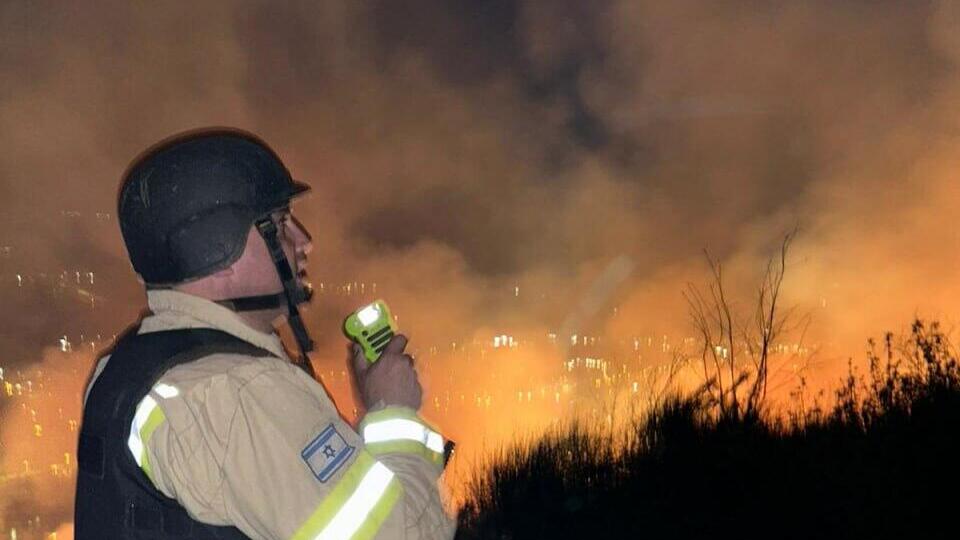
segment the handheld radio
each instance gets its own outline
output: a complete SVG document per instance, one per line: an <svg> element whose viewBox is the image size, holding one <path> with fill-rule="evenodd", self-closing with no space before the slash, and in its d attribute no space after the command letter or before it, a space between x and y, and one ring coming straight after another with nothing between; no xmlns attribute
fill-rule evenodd
<svg viewBox="0 0 960 540"><path fill-rule="evenodd" d="M390 313L389 308L383 300L378 299L372 303L360 308L345 319L343 326L343 330L347 338L360 345L368 362L375 363L392 337L397 333L397 328Z"/></svg>

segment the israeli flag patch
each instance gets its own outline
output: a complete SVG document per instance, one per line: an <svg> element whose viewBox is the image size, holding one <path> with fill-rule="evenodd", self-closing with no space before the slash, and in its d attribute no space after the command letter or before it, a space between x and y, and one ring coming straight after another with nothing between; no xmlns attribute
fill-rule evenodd
<svg viewBox="0 0 960 540"><path fill-rule="evenodd" d="M301 456L319 481L326 482L348 459L354 453L355 448L349 445L337 431L333 424L330 424L302 450Z"/></svg>

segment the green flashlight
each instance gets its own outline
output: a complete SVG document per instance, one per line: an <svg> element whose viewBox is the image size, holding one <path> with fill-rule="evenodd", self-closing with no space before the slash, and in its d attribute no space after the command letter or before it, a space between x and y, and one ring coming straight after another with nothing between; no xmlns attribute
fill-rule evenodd
<svg viewBox="0 0 960 540"><path fill-rule="evenodd" d="M378 299L372 303L360 308L345 319L343 329L346 337L360 345L368 362L375 363L392 337L396 334L397 328L390 313L389 308L383 300Z"/></svg>

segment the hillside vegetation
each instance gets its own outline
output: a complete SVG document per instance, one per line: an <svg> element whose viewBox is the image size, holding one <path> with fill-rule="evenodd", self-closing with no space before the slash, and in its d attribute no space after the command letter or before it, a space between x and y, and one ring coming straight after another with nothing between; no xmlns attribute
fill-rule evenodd
<svg viewBox="0 0 960 540"><path fill-rule="evenodd" d="M850 372L830 408L801 411L790 418L772 418L761 409L749 415L721 408L709 390L668 398L624 433L603 433L580 423L556 429L537 441L504 450L501 456L473 480L469 497L460 514L458 538L617 538L960 538L956 506L960 490L957 468L960 452L960 371L954 351L937 325L915 321L911 334L898 343L888 333L878 353L871 342L867 373Z"/></svg>

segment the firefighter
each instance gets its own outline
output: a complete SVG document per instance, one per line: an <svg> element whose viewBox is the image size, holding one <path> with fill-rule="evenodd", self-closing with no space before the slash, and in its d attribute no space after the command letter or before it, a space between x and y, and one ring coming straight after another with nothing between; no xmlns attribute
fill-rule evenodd
<svg viewBox="0 0 960 540"><path fill-rule="evenodd" d="M313 373L306 353L313 347L296 306L309 300L310 290L304 281L306 255L311 250L310 235L290 212L290 201L310 188L293 180L280 159L261 139L239 130L209 129L171 137L139 156L126 172L119 192L118 213L122 235L133 267L145 285L149 310L97 363L86 393L79 443L75 527L77 540L205 538L310 539L377 539L452 538L455 526L443 510L437 485L443 466L443 438L417 415L423 393L403 336L396 335L376 363L368 364L358 346L347 347L356 393L367 411L356 431L344 421ZM286 318L301 354L294 361L288 356L274 326Z"/></svg>

